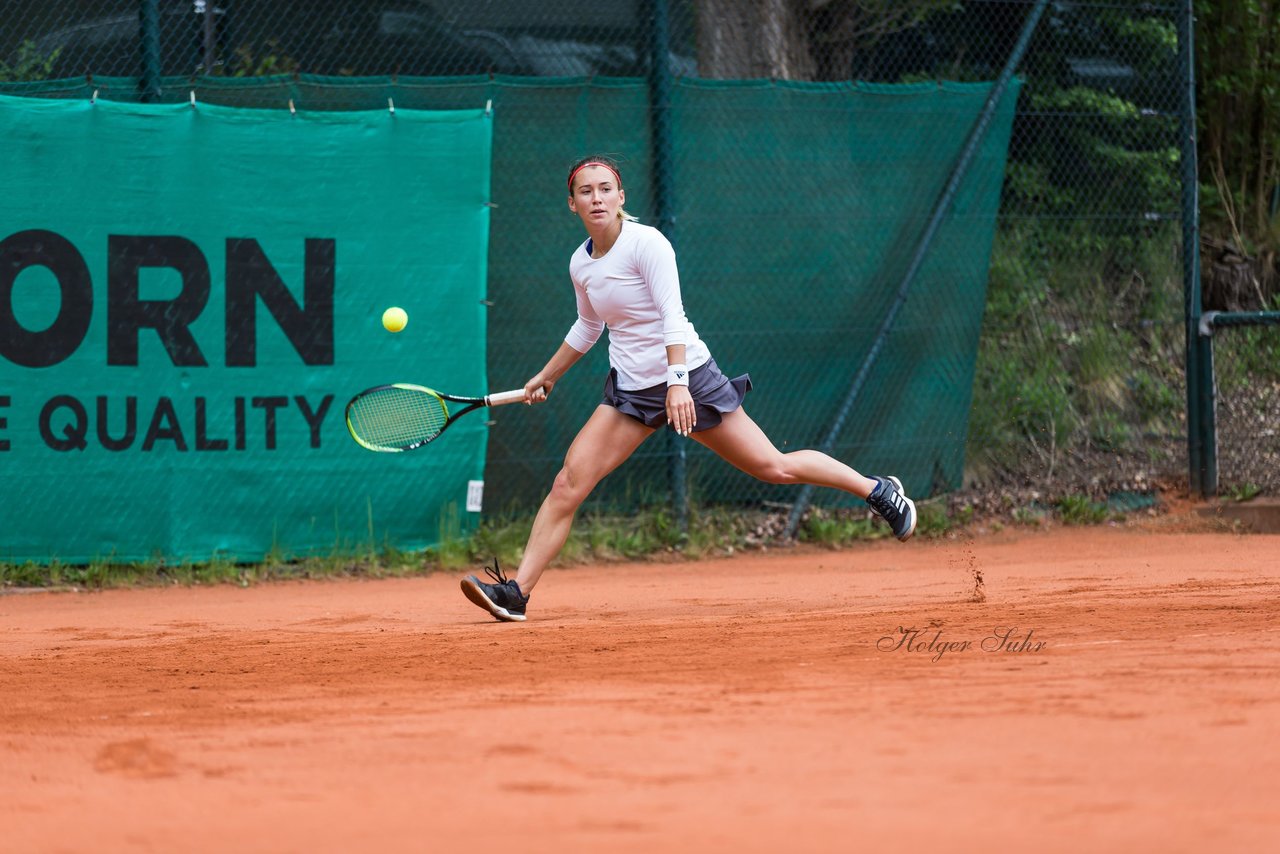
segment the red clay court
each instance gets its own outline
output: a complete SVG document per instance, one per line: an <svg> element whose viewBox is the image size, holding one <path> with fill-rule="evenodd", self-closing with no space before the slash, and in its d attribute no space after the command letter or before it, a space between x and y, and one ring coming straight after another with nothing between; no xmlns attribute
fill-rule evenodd
<svg viewBox="0 0 1280 854"><path fill-rule="evenodd" d="M775 852L879 850L1199 851L1264 850L1280 838L1280 536L1207 532L1157 519L1128 527L1014 531L971 539L875 543L839 551L790 550L695 562L551 569L535 594L528 624L498 624L465 601L451 573L413 579L0 596L0 810L7 851L270 851ZM985 601L975 601L975 571L982 574Z"/></svg>

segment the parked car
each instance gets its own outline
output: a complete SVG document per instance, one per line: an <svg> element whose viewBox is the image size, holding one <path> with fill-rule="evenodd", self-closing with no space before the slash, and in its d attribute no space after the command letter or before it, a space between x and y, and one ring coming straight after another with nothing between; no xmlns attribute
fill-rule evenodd
<svg viewBox="0 0 1280 854"><path fill-rule="evenodd" d="M428 3L411 0L372 0L368 2L276 0L157 0L161 75L178 76L205 74L206 57L213 57L213 74L254 75L295 70L315 74L447 76L494 73L536 76L642 76L647 66L638 19L632 29L616 25L572 31L535 32L526 27L507 31L454 23ZM50 77L137 76L143 71L139 16L136 3L129 10L25 36L40 57L54 57ZM46 5L30 0L19 0L14 19L29 22L53 19ZM671 55L672 70L679 76L697 73L693 57ZM213 17L213 26L206 29L206 8Z"/></svg>
<svg viewBox="0 0 1280 854"><path fill-rule="evenodd" d="M458 30L426 9L379 8L379 4L350 4L236 3L228 9L213 6L212 45L205 27L205 2L161 2L158 8L161 75L205 74L206 55L215 57L214 74L255 74L289 69L321 74L386 74L443 75L525 72L517 57L510 53L505 42L482 33ZM31 36L36 56L52 58L50 77L107 76L137 76L143 70L139 14L135 12L101 17Z"/></svg>

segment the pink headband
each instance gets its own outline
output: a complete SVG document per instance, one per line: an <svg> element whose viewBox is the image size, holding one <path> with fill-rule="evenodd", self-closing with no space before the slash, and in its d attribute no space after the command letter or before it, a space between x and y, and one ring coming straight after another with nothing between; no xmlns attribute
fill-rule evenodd
<svg viewBox="0 0 1280 854"><path fill-rule="evenodd" d="M568 188L572 193L573 187L573 181L576 176L582 169L593 166L603 167L609 170L614 176L617 183L621 187L621 181L620 176L614 168L605 163L597 161L589 161L578 166L570 175L568 181Z"/></svg>

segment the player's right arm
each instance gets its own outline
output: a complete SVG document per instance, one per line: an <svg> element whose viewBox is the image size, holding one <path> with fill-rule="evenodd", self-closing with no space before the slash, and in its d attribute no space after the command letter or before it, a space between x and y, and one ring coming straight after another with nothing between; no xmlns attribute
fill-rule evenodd
<svg viewBox="0 0 1280 854"><path fill-rule="evenodd" d="M604 322L596 313L586 295L585 287L574 281L578 317L555 354L542 370L525 384L525 403L544 402L554 385L596 342L603 332Z"/></svg>
<svg viewBox="0 0 1280 854"><path fill-rule="evenodd" d="M576 349L567 342L563 342L544 367L525 384L525 402L529 404L545 401L555 384L585 353Z"/></svg>

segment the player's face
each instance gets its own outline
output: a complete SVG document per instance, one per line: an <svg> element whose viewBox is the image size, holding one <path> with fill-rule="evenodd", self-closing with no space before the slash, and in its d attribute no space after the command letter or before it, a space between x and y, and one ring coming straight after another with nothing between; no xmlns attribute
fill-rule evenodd
<svg viewBox="0 0 1280 854"><path fill-rule="evenodd" d="M604 227L616 221L619 209L625 202L625 194L620 188L614 175L609 169L602 166L589 166L579 170L574 179L574 187L569 199L569 208L579 215L587 229Z"/></svg>

